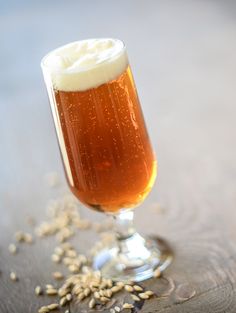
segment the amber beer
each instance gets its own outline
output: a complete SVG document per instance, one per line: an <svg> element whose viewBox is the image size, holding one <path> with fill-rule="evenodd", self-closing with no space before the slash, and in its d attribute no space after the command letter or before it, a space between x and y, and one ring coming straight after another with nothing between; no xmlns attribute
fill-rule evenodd
<svg viewBox="0 0 236 313"><path fill-rule="evenodd" d="M70 82L67 78L67 84L65 88L60 83L52 85L53 112L64 166L70 188L75 195L86 205L99 211L115 212L121 209L133 207L142 202L151 189L155 180L156 172L156 162L147 131L132 75L129 65L123 62L119 73L119 59L113 52L114 63L109 58L95 66L94 78L98 77L98 69L103 67L106 61L106 68L100 71L102 76L109 65L115 67L113 78L113 70L109 72L109 77L95 83L91 82L86 89L85 81L89 76L89 72L83 77L79 77L77 91L75 82L70 86ZM83 75L91 70L91 63L87 69L83 66ZM123 45L121 51L116 52L119 56L126 52ZM79 84L80 78L84 78L81 82L85 85L82 89Z"/></svg>

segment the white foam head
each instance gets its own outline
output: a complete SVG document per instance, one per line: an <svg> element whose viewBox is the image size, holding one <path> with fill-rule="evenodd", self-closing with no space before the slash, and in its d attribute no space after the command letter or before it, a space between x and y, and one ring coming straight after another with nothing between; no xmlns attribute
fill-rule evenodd
<svg viewBox="0 0 236 313"><path fill-rule="evenodd" d="M126 68L128 64L126 49L123 42L117 39L107 39L90 39L71 43L52 51L44 57L41 64L46 82L51 81L54 89L65 91L82 91L99 86L118 77Z"/></svg>

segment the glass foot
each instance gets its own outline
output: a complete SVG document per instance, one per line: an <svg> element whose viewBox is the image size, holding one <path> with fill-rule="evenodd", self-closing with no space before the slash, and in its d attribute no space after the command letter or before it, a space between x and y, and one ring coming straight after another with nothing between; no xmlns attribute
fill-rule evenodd
<svg viewBox="0 0 236 313"><path fill-rule="evenodd" d="M163 240L157 238L153 239L145 239L136 232L127 238L121 239L99 253L95 256L93 266L96 270L100 270L103 276L111 279L115 281L134 281L138 282L153 277L154 271L158 269L162 272L172 262L172 255L171 250Z"/></svg>

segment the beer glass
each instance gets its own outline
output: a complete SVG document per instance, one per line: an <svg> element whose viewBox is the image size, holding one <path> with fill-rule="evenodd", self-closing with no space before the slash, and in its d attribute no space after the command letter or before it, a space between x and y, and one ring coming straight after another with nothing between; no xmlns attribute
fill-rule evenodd
<svg viewBox="0 0 236 313"><path fill-rule="evenodd" d="M162 270L170 263L171 257L163 245L159 246L158 242L145 239L136 232L133 225L133 209L143 201L150 191L156 178L157 164L148 134L128 60L126 48L123 42L117 39L104 38L100 39L91 39L70 43L51 52L44 57L41 64L50 102L67 181L72 192L84 205L97 211L112 215L115 220L116 241L100 252L94 258L94 268L100 270L105 277L121 281L140 281L151 277L156 268Z"/></svg>

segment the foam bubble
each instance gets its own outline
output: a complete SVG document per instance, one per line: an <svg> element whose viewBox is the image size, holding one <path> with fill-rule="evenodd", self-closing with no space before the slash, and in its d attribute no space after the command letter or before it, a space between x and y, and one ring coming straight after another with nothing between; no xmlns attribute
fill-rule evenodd
<svg viewBox="0 0 236 313"><path fill-rule="evenodd" d="M44 57L41 63L46 81L48 80L52 81L53 87L55 89L65 91L81 91L96 87L118 77L126 68L128 64L128 60L126 50L123 42L117 39L89 39L86 40L74 42L61 47L51 52Z"/></svg>

